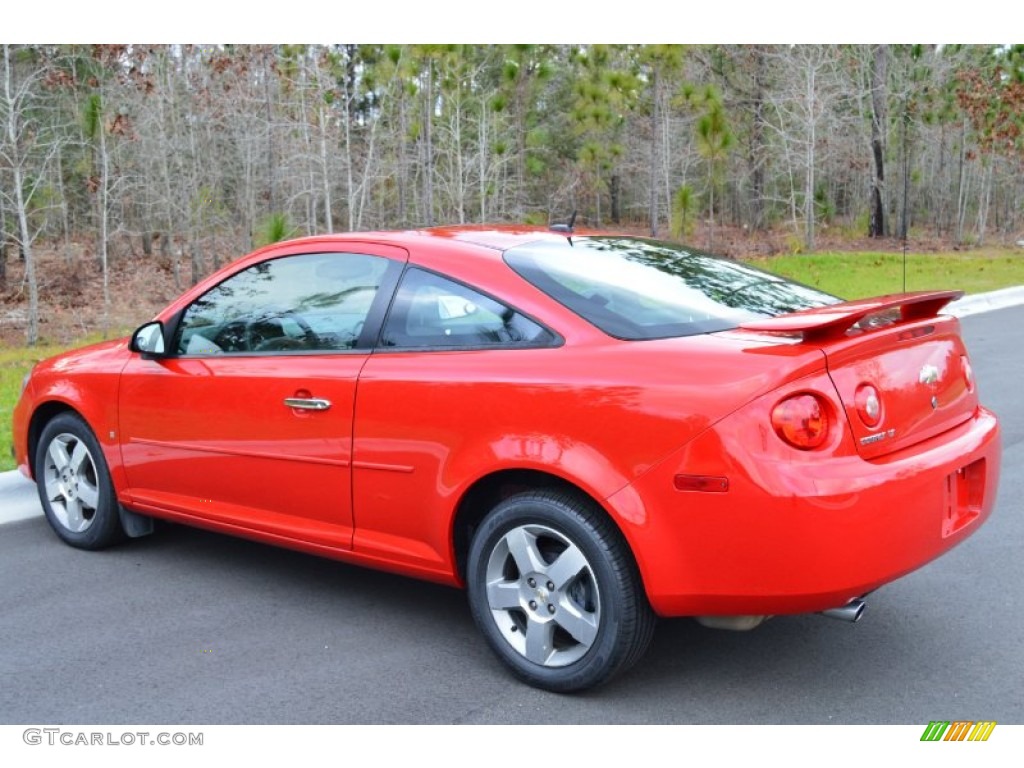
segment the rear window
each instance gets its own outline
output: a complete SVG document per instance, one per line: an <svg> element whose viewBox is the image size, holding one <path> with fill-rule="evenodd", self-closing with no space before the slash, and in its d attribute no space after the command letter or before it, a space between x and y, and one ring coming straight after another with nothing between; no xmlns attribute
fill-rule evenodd
<svg viewBox="0 0 1024 768"><path fill-rule="evenodd" d="M637 340L692 335L733 329L745 321L839 302L839 298L743 264L659 241L625 237L593 237L554 242L538 242L509 249L504 255L506 263L526 280L609 335L622 339Z"/></svg>

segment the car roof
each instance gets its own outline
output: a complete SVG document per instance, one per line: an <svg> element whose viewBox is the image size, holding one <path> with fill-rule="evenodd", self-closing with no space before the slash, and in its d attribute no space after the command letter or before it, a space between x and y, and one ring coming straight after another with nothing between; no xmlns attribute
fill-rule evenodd
<svg viewBox="0 0 1024 768"><path fill-rule="evenodd" d="M277 243L259 251L263 252L282 245L355 241L387 243L407 247L422 245L425 237L437 241L453 241L469 245L473 245L501 252L513 247L535 242L566 243L569 235L552 231L544 227L511 225L456 225L406 230L384 231L356 231L316 235ZM594 234L598 232L577 232L573 235Z"/></svg>
<svg viewBox="0 0 1024 768"><path fill-rule="evenodd" d="M502 251L528 243L541 241L548 242L567 242L566 233L558 233L542 227L517 226L513 225L496 226L478 225L460 225L458 226L436 227L417 231L421 235L448 239L469 243Z"/></svg>

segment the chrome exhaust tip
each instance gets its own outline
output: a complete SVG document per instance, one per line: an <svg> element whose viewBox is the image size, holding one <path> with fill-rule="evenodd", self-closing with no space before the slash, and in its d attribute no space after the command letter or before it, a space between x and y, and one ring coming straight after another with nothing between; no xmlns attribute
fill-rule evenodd
<svg viewBox="0 0 1024 768"><path fill-rule="evenodd" d="M866 607L866 602L858 597L843 606L823 611L820 613L824 616L852 623L858 621L861 617Z"/></svg>

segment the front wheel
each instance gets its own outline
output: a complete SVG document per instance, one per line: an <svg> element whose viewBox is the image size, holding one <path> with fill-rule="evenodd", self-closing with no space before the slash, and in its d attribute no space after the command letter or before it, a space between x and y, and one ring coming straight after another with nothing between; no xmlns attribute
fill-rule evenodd
<svg viewBox="0 0 1024 768"><path fill-rule="evenodd" d="M470 605L475 621L494 651L519 678L536 687L558 692L577 691L599 685L634 663L647 650L656 620L649 606L635 564L618 529L588 502L570 494L545 491L518 494L500 503L484 520L472 539L467 566L467 582Z"/></svg>
<svg viewBox="0 0 1024 768"><path fill-rule="evenodd" d="M66 412L58 415L46 424L40 437L35 458L35 473L41 504L48 522L60 538L74 547L93 550L103 548L123 539L123 534L114 491L105 460L98 442L87 424L75 414Z"/></svg>

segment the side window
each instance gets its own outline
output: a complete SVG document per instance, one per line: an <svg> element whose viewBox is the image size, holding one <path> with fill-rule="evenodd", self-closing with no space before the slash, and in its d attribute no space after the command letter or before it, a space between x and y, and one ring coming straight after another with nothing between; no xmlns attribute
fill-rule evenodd
<svg viewBox="0 0 1024 768"><path fill-rule="evenodd" d="M313 254L279 258L256 264L230 277L206 293L187 308L178 327L173 347L179 354L190 355L300 351L334 351L351 349L358 338L389 262L382 257L354 254Z"/></svg>
<svg viewBox="0 0 1024 768"><path fill-rule="evenodd" d="M404 275L382 335L382 346L409 348L477 348L493 346L542 346L554 342L554 336L546 329L514 310L470 288L432 273L411 267Z"/></svg>

